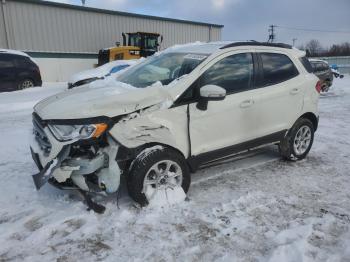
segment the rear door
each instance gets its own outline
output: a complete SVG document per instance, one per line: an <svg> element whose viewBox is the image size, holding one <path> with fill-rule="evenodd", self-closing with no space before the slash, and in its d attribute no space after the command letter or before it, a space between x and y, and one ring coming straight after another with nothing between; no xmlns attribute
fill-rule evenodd
<svg viewBox="0 0 350 262"><path fill-rule="evenodd" d="M0 91L8 91L16 88L16 82L15 84L16 78L16 72L13 57L12 55L4 54L5 53L1 54L0 52Z"/></svg>
<svg viewBox="0 0 350 262"><path fill-rule="evenodd" d="M260 137L276 133L290 128L299 116L303 106L303 97L306 80L299 71L290 57L286 54L274 52L257 52L259 63L260 73L256 83L255 102L256 127Z"/></svg>

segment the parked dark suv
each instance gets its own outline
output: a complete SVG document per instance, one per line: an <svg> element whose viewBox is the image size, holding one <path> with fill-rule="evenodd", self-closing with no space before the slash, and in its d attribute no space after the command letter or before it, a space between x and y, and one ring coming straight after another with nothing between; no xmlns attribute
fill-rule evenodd
<svg viewBox="0 0 350 262"><path fill-rule="evenodd" d="M313 68L313 73L317 76L318 76L321 81L322 81L321 90L323 92L328 92L333 82L333 73L330 67L327 62L322 60L316 59L309 59L310 62Z"/></svg>
<svg viewBox="0 0 350 262"><path fill-rule="evenodd" d="M42 86L42 81L38 65L33 62L29 56L24 53L18 51L6 50L0 50L0 92L7 91L19 90L31 87L38 86Z"/></svg>

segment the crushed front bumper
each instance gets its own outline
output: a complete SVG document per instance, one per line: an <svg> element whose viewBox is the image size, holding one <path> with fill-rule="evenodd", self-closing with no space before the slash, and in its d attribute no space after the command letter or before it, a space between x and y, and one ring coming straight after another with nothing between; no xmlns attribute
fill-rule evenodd
<svg viewBox="0 0 350 262"><path fill-rule="evenodd" d="M30 147L32 157L40 172L32 176L37 190L39 190L52 176L54 170L58 167L59 167L62 162L63 159L68 156L69 152L69 146L64 146L55 159L56 160L52 160L49 162L43 167L40 160L39 154L35 152L34 151L32 147Z"/></svg>
<svg viewBox="0 0 350 262"><path fill-rule="evenodd" d="M38 190L47 182L55 181L54 185L65 185L69 184L84 191L104 191L108 193L115 193L119 187L121 170L120 170L116 158L119 146L114 140L107 136L104 146L94 146L84 143L84 148L88 147L93 148L93 152L87 153L83 150L78 155L74 153L77 149L81 147L79 141L71 141L61 142L56 140L47 126L43 125L39 117L35 116L33 120L34 126L34 139L31 144L30 148L32 157L40 172L33 175L34 184Z"/></svg>

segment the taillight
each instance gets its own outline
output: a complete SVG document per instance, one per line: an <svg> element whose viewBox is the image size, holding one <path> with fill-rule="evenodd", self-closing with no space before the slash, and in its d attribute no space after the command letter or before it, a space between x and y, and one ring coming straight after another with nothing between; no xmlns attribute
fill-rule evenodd
<svg viewBox="0 0 350 262"><path fill-rule="evenodd" d="M322 81L319 80L316 85L315 88L318 93L320 93L322 88Z"/></svg>

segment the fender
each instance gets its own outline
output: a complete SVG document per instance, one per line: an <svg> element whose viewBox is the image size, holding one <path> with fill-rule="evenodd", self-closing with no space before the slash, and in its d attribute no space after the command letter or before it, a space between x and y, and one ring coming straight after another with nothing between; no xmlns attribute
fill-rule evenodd
<svg viewBox="0 0 350 262"><path fill-rule="evenodd" d="M189 147L187 123L187 115L186 106L181 106L181 107L158 109L156 110L150 109L143 112L133 113L126 116L119 121L109 130L109 134L124 147L131 149L137 148L146 144L163 144L175 148L182 153L182 155L187 159L189 152Z"/></svg>

